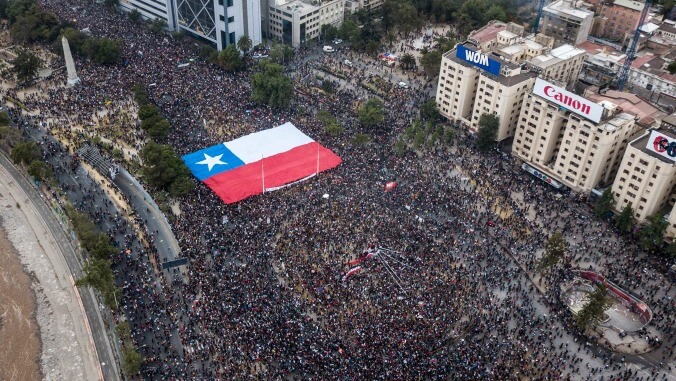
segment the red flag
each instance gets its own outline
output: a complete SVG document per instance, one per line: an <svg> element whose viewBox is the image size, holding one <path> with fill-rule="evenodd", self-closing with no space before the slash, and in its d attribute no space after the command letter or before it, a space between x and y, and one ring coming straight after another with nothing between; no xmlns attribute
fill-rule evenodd
<svg viewBox="0 0 676 381"><path fill-rule="evenodd" d="M385 192L387 192L393 190L397 185L397 183L395 182L389 182L385 184Z"/></svg>

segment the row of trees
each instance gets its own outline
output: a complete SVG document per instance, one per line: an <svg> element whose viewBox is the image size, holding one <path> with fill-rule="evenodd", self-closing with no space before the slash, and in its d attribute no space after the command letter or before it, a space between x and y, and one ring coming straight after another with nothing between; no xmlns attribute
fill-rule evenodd
<svg viewBox="0 0 676 381"><path fill-rule="evenodd" d="M95 38L83 33L76 29L71 27L62 28L60 35L65 37L69 40L69 45L73 54L79 55L90 59L99 64L106 65L111 65L119 62L121 54L121 45L120 41L114 40L107 38ZM56 52L62 52L60 37L53 44L53 50Z"/></svg>
<svg viewBox="0 0 676 381"><path fill-rule="evenodd" d="M676 243L672 243L667 245L664 242L664 236L669 223L660 212L647 217L645 223L636 231L634 221L634 216L635 212L631 204L627 204L617 216L613 214L615 203L614 195L610 186L601 195L594 206L594 213L597 218L604 220L610 220L614 227L620 232L625 235L635 235L638 239L641 246L653 253L661 253L669 257L676 257Z"/></svg>
<svg viewBox="0 0 676 381"><path fill-rule="evenodd" d="M168 191L171 196L178 197L185 195L194 189L194 184L189 170L185 164L174 152L170 146L157 143L153 140L165 140L170 127L169 122L161 116L156 106L150 101L144 88L138 84L133 87L135 101L139 106L138 116L141 121L141 128L146 131L152 140L147 142L141 151L140 156L143 161L143 166L141 172L146 182L151 186L160 190Z"/></svg>
<svg viewBox="0 0 676 381"><path fill-rule="evenodd" d="M83 213L74 209L72 205L66 205L66 212L73 226L75 232L82 246L89 254L89 258L83 267L83 276L75 281L78 287L92 287L99 291L103 296L105 302L111 309L116 310L118 306L117 300L121 294L121 290L115 285L114 276L111 267L111 256L117 253L118 249L112 245L108 235L100 231L89 217Z"/></svg>
<svg viewBox="0 0 676 381"><path fill-rule="evenodd" d="M134 346L131 334L131 330L129 325L125 320L116 325L115 330L119 341L121 345L121 350L124 361L123 362L123 371L128 378L131 378L139 372L141 364L143 363L144 359L138 352Z"/></svg>

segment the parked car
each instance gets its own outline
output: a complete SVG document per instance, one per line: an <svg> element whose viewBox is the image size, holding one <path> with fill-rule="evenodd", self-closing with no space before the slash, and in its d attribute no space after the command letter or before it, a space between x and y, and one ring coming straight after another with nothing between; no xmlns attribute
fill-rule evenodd
<svg viewBox="0 0 676 381"><path fill-rule="evenodd" d="M402 81L398 83L398 86L405 89L409 89L407 88L409 87L407 83Z"/></svg>
<svg viewBox="0 0 676 381"><path fill-rule="evenodd" d="M346 59L347 60L344 60L343 64L350 67L352 66L352 62L351 61Z"/></svg>
<svg viewBox="0 0 676 381"><path fill-rule="evenodd" d="M333 52L335 51L333 47L329 46L324 46L323 49L324 52Z"/></svg>
<svg viewBox="0 0 676 381"><path fill-rule="evenodd" d="M335 44L340 44L344 41L341 39L334 39L333 42Z"/></svg>

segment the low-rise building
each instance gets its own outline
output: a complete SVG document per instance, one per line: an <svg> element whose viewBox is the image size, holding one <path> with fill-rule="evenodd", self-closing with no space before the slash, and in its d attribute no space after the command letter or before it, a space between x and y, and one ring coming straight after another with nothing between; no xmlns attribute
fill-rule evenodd
<svg viewBox="0 0 676 381"><path fill-rule="evenodd" d="M633 0L615 0L612 2L600 1L596 9L597 16L605 19L602 27L597 31L597 35L613 41L621 41L624 37L627 31L633 32L636 28L645 3Z"/></svg>

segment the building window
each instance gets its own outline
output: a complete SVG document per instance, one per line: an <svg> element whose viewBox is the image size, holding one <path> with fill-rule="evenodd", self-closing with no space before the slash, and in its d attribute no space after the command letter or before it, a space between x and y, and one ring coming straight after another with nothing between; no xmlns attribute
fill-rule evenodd
<svg viewBox="0 0 676 381"><path fill-rule="evenodd" d="M227 0L227 7L229 7L233 6L233 1L235 0Z"/></svg>
<svg viewBox="0 0 676 381"><path fill-rule="evenodd" d="M231 32L229 35L229 44L234 44L236 43L236 39L235 32Z"/></svg>
<svg viewBox="0 0 676 381"><path fill-rule="evenodd" d="M233 23L235 20L234 16L230 16L229 18L228 16L228 23Z"/></svg>

